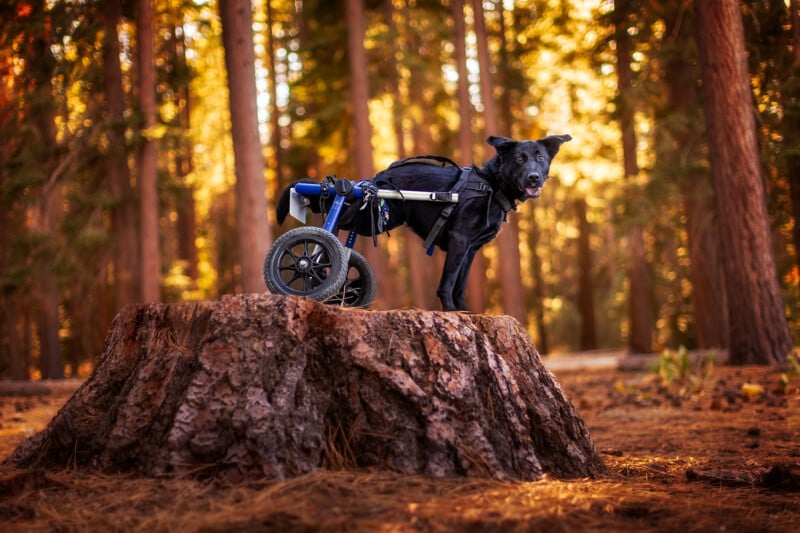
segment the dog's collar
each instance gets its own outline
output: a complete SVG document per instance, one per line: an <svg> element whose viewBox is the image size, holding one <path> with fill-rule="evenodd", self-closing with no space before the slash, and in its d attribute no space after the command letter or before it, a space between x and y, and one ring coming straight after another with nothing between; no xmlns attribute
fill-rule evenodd
<svg viewBox="0 0 800 533"><path fill-rule="evenodd" d="M501 191L497 190L492 192L492 197L501 207L506 214L511 210L516 210L516 206L514 202L510 201L506 195Z"/></svg>

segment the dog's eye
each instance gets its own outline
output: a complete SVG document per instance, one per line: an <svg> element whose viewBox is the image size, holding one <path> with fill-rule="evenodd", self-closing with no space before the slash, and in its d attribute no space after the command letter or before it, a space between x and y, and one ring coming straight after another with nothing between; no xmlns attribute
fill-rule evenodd
<svg viewBox="0 0 800 533"><path fill-rule="evenodd" d="M536 156L536 160L540 162L545 160L542 154L537 154Z"/></svg>
<svg viewBox="0 0 800 533"><path fill-rule="evenodd" d="M515 162L520 163L524 163L526 159L526 157L524 154L520 154L515 156Z"/></svg>

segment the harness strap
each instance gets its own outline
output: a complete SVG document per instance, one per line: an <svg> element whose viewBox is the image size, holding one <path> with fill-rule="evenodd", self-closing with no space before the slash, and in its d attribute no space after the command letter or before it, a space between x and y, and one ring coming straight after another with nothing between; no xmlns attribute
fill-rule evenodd
<svg viewBox="0 0 800 533"><path fill-rule="evenodd" d="M435 241L448 219L456 204L450 203L444 207L434 225L423 243L423 247L426 249L429 256L433 254ZM460 172L459 178L452 192L460 193L466 187L469 175L471 171L471 167L463 167Z"/></svg>
<svg viewBox="0 0 800 533"><path fill-rule="evenodd" d="M401 160L393 162L388 168L390 169L409 164L419 163L420 164L429 164L442 167L447 167L458 166L455 162L448 158L443 156L428 155L419 156L414 156Z"/></svg>
<svg viewBox="0 0 800 533"><path fill-rule="evenodd" d="M494 191L493 196L494 200L499 204L505 213L511 210L516 210L516 206L507 198L505 194L500 191Z"/></svg>

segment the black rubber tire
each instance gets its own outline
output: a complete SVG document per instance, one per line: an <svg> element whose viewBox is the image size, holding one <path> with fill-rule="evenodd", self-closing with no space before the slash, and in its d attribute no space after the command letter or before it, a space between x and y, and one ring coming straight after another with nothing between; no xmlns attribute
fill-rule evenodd
<svg viewBox="0 0 800 533"><path fill-rule="evenodd" d="M364 257L358 252L351 250L348 265L347 273L345 281L338 292L325 300L326 304L351 307L368 308L375 299L377 291L377 285L374 272Z"/></svg>
<svg viewBox="0 0 800 533"><path fill-rule="evenodd" d="M303 296L322 301L337 293L345 282L348 270L347 251L335 235L321 228L315 227L300 227L287 232L275 240L265 259L263 272L266 285L272 294Z"/></svg>

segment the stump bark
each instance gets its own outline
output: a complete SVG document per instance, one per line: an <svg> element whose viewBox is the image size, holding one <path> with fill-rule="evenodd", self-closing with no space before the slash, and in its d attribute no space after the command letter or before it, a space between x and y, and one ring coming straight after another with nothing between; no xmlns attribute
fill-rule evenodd
<svg viewBox="0 0 800 533"><path fill-rule="evenodd" d="M319 468L381 468L408 474L486 476L502 479L537 480L547 473L560 478L596 476L605 470L584 424L550 371L545 368L527 332L511 317L404 310L376 312L331 307L304 298L248 294L195 303L138 305L124 308L113 321L97 369L44 429L19 446L5 462L17 467L89 468L154 475L188 472L234 479L291 477Z"/></svg>

